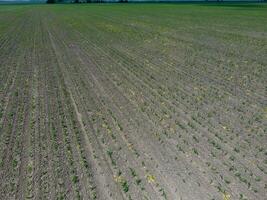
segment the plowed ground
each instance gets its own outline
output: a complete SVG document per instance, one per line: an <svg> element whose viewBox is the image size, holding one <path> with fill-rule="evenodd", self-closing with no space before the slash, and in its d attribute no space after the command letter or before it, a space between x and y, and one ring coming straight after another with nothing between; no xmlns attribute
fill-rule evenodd
<svg viewBox="0 0 267 200"><path fill-rule="evenodd" d="M267 52L267 5L234 5L130 4L94 4L90 5L50 5L0 6L0 194L0 200L19 199L92 199L109 200L131 199L208 200L267 200L267 194Z"/></svg>

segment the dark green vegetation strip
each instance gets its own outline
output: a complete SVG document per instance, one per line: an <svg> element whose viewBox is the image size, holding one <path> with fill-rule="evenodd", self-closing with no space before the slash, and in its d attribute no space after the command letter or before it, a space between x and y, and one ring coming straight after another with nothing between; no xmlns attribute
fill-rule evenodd
<svg viewBox="0 0 267 200"><path fill-rule="evenodd" d="M99 4L90 5L40 5L0 6L0 189L0 199L140 199L241 200L250 199L265 200L267 192L267 99L266 95L267 59L267 4Z"/></svg>

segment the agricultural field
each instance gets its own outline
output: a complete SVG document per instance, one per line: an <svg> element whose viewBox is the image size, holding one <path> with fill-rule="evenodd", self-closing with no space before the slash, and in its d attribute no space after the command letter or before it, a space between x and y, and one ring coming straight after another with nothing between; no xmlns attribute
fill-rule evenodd
<svg viewBox="0 0 267 200"><path fill-rule="evenodd" d="M86 4L82 5L0 5L0 190L0 200L20 199L42 199L157 200L267 200L267 11L267 4L201 4Z"/></svg>

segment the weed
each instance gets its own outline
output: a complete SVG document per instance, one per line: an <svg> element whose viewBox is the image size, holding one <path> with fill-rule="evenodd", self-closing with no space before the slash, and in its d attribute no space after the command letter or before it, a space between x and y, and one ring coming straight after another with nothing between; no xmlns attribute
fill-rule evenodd
<svg viewBox="0 0 267 200"><path fill-rule="evenodd" d="M79 179L77 175L73 175L72 178L72 182L76 184L77 183L79 182Z"/></svg>
<svg viewBox="0 0 267 200"><path fill-rule="evenodd" d="M122 187L124 192L127 193L129 190L129 186L127 182L127 181L124 180L122 183Z"/></svg>
<svg viewBox="0 0 267 200"><path fill-rule="evenodd" d="M142 181L141 179L137 179L136 182L137 185L140 185Z"/></svg>
<svg viewBox="0 0 267 200"><path fill-rule="evenodd" d="M137 176L137 175L134 169L130 168L131 174L133 178Z"/></svg>
<svg viewBox="0 0 267 200"><path fill-rule="evenodd" d="M193 151L196 155L200 155L199 154L196 148L193 148Z"/></svg>

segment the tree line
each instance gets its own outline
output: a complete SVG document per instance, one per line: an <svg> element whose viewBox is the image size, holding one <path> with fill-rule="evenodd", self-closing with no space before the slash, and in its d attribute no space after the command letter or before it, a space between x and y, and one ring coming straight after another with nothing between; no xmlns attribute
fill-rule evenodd
<svg viewBox="0 0 267 200"><path fill-rule="evenodd" d="M73 3L101 3L106 2L108 1L102 0L74 0L70 2ZM64 3L64 0L47 0L46 3L50 4L59 3ZM121 3L126 3L129 1L127 0L119 0L116 2Z"/></svg>

